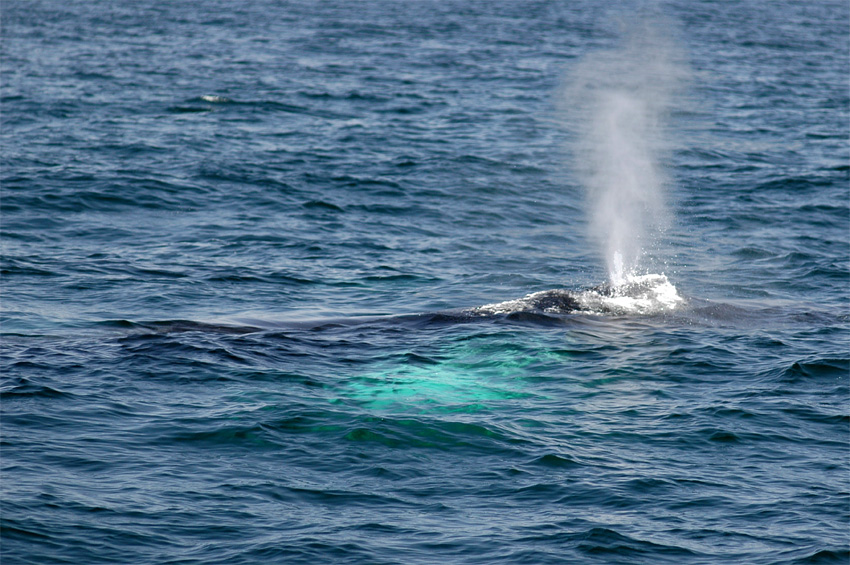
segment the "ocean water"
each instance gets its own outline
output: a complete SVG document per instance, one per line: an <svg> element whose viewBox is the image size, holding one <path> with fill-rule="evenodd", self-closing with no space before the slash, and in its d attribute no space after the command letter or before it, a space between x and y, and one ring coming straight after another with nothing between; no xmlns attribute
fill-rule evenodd
<svg viewBox="0 0 850 565"><path fill-rule="evenodd" d="M242 563L847 563L850 558L850 103L850 6L844 1L707 0L635 3L417 0L195 2L6 0L1 12L2 352L0 555L3 563L237 564Z"/></svg>

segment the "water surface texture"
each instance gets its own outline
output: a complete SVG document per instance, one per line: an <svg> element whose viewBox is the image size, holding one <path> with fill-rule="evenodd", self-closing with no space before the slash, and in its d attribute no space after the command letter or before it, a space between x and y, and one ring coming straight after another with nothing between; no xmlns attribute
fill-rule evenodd
<svg viewBox="0 0 850 565"><path fill-rule="evenodd" d="M6 0L2 12L2 524L0 552L4 564L495 563L847 563L850 525L850 316L849 7L847 2L671 1L648 6L584 1L156 1Z"/></svg>

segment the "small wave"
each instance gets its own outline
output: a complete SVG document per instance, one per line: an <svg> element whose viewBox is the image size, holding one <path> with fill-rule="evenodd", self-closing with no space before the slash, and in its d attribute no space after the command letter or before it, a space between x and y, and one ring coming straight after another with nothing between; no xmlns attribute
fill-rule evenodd
<svg viewBox="0 0 850 565"><path fill-rule="evenodd" d="M850 374L850 359L844 358L817 358L819 359L808 360L795 362L792 366L784 371L783 376L787 380L795 382L810 379L827 379L829 380L840 379Z"/></svg>
<svg viewBox="0 0 850 565"><path fill-rule="evenodd" d="M234 101L229 98L225 97L216 95L202 95L199 100L210 103L229 103Z"/></svg>

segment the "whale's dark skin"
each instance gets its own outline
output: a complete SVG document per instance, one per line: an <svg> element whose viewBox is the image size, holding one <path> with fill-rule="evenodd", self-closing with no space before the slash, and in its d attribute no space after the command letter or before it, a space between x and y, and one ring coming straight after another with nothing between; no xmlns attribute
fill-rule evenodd
<svg viewBox="0 0 850 565"><path fill-rule="evenodd" d="M415 325L468 323L486 318L507 316L568 314L581 312L585 309L578 300L575 292L563 289L538 292L521 299L522 304L513 311L496 311L483 307L391 316L372 316L292 321L278 321L247 319L234 320L236 324L222 323L210 323L187 320L172 320L145 322L132 322L124 320L111 321L108 325L131 333L167 333L200 332L231 334L244 334L269 331L298 330L320 331L326 329L360 326L366 324L411 324ZM601 294L610 295L610 287L606 285L593 289Z"/></svg>
<svg viewBox="0 0 850 565"><path fill-rule="evenodd" d="M445 310L412 314L364 316L288 320L265 320L249 318L234 318L231 323L214 323L185 320L172 320L141 322L133 322L125 320L112 320L99 325L134 334L200 332L231 334L246 334L258 332L270 332L307 331L316 332L368 325L393 326L403 326L414 328L436 325L472 323L482 320L506 320L546 324L557 323L567 323L577 314L622 313L623 309L606 305L602 297L629 297L644 300L653 300L652 287L665 277L658 275L652 277L641 277L622 285L603 284L584 290L556 289L536 292L516 299L470 308Z"/></svg>
<svg viewBox="0 0 850 565"><path fill-rule="evenodd" d="M553 290L548 292L540 293L530 298L531 305L531 310L547 312L557 312L566 313L580 310L581 306L575 297L571 292L564 290Z"/></svg>

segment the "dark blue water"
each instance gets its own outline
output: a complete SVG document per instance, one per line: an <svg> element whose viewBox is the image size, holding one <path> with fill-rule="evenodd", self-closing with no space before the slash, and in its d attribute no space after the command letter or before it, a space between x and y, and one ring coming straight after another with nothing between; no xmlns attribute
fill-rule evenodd
<svg viewBox="0 0 850 565"><path fill-rule="evenodd" d="M311 1L189 2L5 1L2 8L2 562L12 563L847 563L850 525L850 157L849 150L850 7L846 2L682 1L613 9L599 2ZM664 302L607 289L606 258L573 149L583 145L570 78L600 52L652 65L623 40L648 24L678 52L679 81L663 111L665 150L658 152L667 222L646 246L640 270L681 300Z"/></svg>

